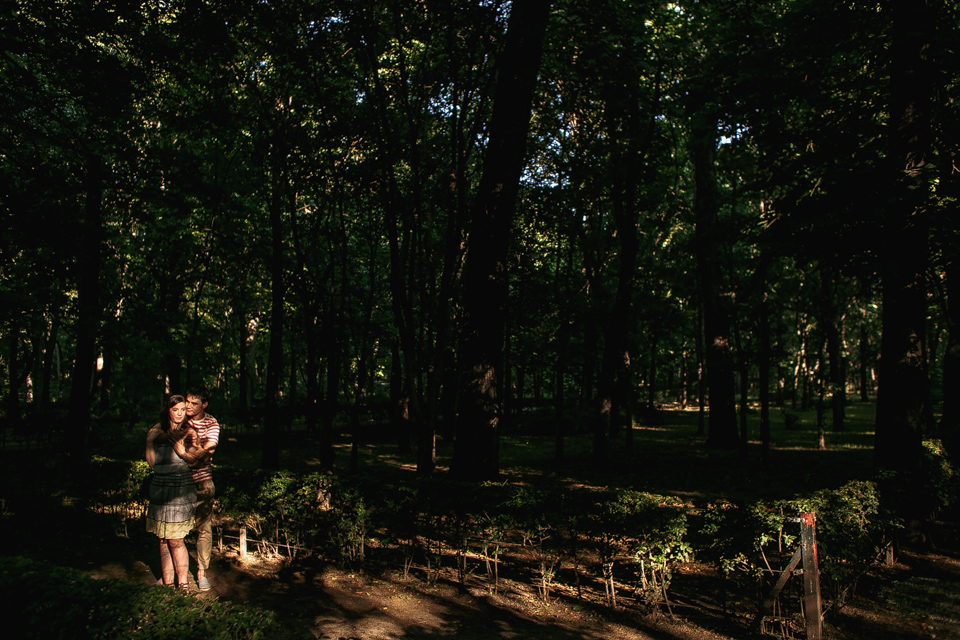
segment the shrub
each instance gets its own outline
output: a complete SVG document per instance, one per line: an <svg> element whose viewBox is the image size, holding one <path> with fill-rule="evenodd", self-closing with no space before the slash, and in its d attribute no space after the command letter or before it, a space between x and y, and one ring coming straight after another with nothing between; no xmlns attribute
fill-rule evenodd
<svg viewBox="0 0 960 640"><path fill-rule="evenodd" d="M535 574L537 578L536 587L542 600L549 601L551 589L567 547L565 542L570 534L571 513L561 492L533 489L521 486L513 488L511 494L500 506L498 516L493 520L496 524L494 531L499 531L501 536L512 530L521 536L524 546L531 546L537 563Z"/></svg>
<svg viewBox="0 0 960 640"><path fill-rule="evenodd" d="M801 417L799 413L786 409L782 409L781 411L784 423L784 428L787 430L797 430L802 428Z"/></svg>
<svg viewBox="0 0 960 640"><path fill-rule="evenodd" d="M297 474L287 471L239 471L227 468L218 470L218 496L223 514L234 521L252 528L266 545L285 546L289 549L305 548L310 549L321 541L328 530L330 517L327 513L327 497L337 483L333 477L321 473Z"/></svg>
<svg viewBox="0 0 960 640"><path fill-rule="evenodd" d="M923 457L922 476L923 490L922 494L926 500L924 510L931 515L935 516L947 510L955 505L960 491L960 473L954 465L941 440L937 439L923 440Z"/></svg>
<svg viewBox="0 0 960 640"><path fill-rule="evenodd" d="M591 524L591 536L596 542L601 561L608 603L617 605L613 571L617 559L627 558L637 563L640 572L637 590L638 596L649 602L665 601L674 565L689 559L693 553L690 544L684 539L687 531L686 509L683 502L676 498L628 490L605 493L595 512L595 518Z"/></svg>
<svg viewBox="0 0 960 640"><path fill-rule="evenodd" d="M899 526L899 520L881 510L879 492L875 483L864 481L852 481L835 490L822 490L807 498L783 502L784 506L796 512L815 512L817 520L816 531L820 566L821 584L825 589L825 594L839 609L854 591L859 580L879 558L885 549L888 539L888 534Z"/></svg>
<svg viewBox="0 0 960 640"><path fill-rule="evenodd" d="M698 533L698 548L701 558L715 562L724 573L743 585L753 583L757 589L764 590L763 576L771 572L776 573L795 550L799 529L786 518L805 512L816 513L817 527L816 531L821 585L825 601L840 608L854 590L858 581L881 554L886 545L887 533L898 525L896 520L881 510L879 493L874 482L853 481L835 490L822 490L808 497L769 503L760 502L739 506L728 503L713 505L704 513L702 525Z"/></svg>

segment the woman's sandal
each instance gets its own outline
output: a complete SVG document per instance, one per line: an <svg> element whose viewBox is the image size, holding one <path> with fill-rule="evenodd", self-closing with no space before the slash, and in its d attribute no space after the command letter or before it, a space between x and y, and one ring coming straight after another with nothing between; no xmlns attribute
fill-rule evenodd
<svg viewBox="0 0 960 640"><path fill-rule="evenodd" d="M186 583L180 583L177 585L177 589L182 592L186 593L190 592L190 588L189 583L184 582Z"/></svg>

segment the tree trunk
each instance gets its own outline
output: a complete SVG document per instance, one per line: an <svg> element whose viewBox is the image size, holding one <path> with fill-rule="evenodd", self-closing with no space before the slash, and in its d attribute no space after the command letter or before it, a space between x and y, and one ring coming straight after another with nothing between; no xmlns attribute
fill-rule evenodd
<svg viewBox="0 0 960 640"><path fill-rule="evenodd" d="M872 357L872 351L869 345L869 336L863 312L861 315L859 331L859 345L858 349L859 361L859 380L860 402L868 402L870 398L869 377L869 373L871 369L870 361Z"/></svg>
<svg viewBox="0 0 960 640"><path fill-rule="evenodd" d="M39 406L42 411L50 407L52 396L52 390L53 368L57 353L59 328L60 324L60 314L58 309L53 309L47 318L46 323L48 327L48 332L46 336L41 382L42 389L39 400Z"/></svg>
<svg viewBox="0 0 960 640"><path fill-rule="evenodd" d="M271 311L265 403L264 434L261 463L262 469L278 469L280 465L280 417L279 408L280 388L283 366L284 297L283 258L283 210L287 205L288 195L286 163L286 147L278 133L271 149L271 196L269 206L269 215L271 231Z"/></svg>
<svg viewBox="0 0 960 640"><path fill-rule="evenodd" d="M944 445L955 460L960 458L960 263L957 256L953 256L946 269L946 278L948 341L943 358L943 405L939 429Z"/></svg>
<svg viewBox="0 0 960 640"><path fill-rule="evenodd" d="M489 137L478 194L470 229L463 273L463 335L461 348L462 388L452 471L458 477L471 480L492 479L499 474L499 422L502 410L499 388L503 362L504 316L508 296L507 259L516 198L523 165L534 90L550 6L549 0L531 0L512 4L503 55L498 61L498 77Z"/></svg>
<svg viewBox="0 0 960 640"><path fill-rule="evenodd" d="M875 460L878 467L899 472L898 484L902 501L896 506L910 512L914 511L922 453L922 437L929 398L928 379L925 363L927 307L925 273L927 267L929 223L924 210L926 162L930 147L930 99L933 87L929 56L932 49L934 26L928 3L898 0L892 4L893 38L891 84L891 159L894 164L891 184L894 189L885 221L885 242L882 266L882 332L875 446Z"/></svg>
<svg viewBox="0 0 960 640"><path fill-rule="evenodd" d="M821 321L824 328L829 369L829 378L830 400L832 415L832 431L841 433L844 429L846 396L845 369L843 365L841 332L842 318L838 308L838 302L833 280L839 276L838 270L821 265L820 272L823 284Z"/></svg>
<svg viewBox="0 0 960 640"><path fill-rule="evenodd" d="M21 412L19 398L19 378L18 369L19 331L14 328L11 321L11 326L8 331L7 338L7 346L8 350L7 357L8 386L6 396L5 411L7 419L12 422L19 422L21 418Z"/></svg>
<svg viewBox="0 0 960 640"><path fill-rule="evenodd" d="M765 468L769 461L770 439L770 418L769 414L770 404L769 394L771 349L769 296L768 289L768 262L766 256L761 256L759 267L760 298L759 315L759 389L761 456Z"/></svg>
<svg viewBox="0 0 960 640"><path fill-rule="evenodd" d="M697 372L697 392L698 414L697 430L696 435L701 437L706 434L706 357L704 343L703 316L702 304L698 305L697 314L696 350Z"/></svg>
<svg viewBox="0 0 960 640"><path fill-rule="evenodd" d="M734 362L730 325L730 315L722 296L721 253L724 242L719 223L719 205L715 166L717 130L716 123L700 116L693 126L691 143L695 177L695 197L694 208L696 220L695 240L697 266L703 310L709 413L707 445L716 448L738 448L740 444L737 428L735 401Z"/></svg>
<svg viewBox="0 0 960 640"><path fill-rule="evenodd" d="M255 390L259 387L255 373L257 354L257 341L260 319L255 313L248 318L245 314L241 317L242 325L241 330L239 386L239 397L245 430L250 430L253 402Z"/></svg>
<svg viewBox="0 0 960 640"><path fill-rule="evenodd" d="M88 164L85 183L86 202L78 224L76 245L78 249L75 259L78 273L77 279L78 315L75 326L76 342L74 366L72 375L68 421L71 427L68 432L69 449L78 461L86 458L92 386L96 353L96 341L101 311L99 293L100 280L103 191L103 172L99 158L90 158Z"/></svg>
<svg viewBox="0 0 960 640"><path fill-rule="evenodd" d="M608 436L618 423L619 417L613 409L625 403L617 397L618 375L626 375L626 339L631 320L631 307L639 246L636 219L638 205L636 195L638 177L640 173L640 139L638 106L633 83L622 84L611 81L605 88L605 126L613 147L610 154L611 198L617 237L620 242L617 287L612 307L606 314L603 324L604 345L597 385L598 416L596 420L592 463L595 469L604 469L608 463Z"/></svg>

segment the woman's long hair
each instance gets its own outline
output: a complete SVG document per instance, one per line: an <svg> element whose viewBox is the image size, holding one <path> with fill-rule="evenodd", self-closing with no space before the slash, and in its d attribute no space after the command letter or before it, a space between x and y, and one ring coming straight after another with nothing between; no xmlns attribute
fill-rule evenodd
<svg viewBox="0 0 960 640"><path fill-rule="evenodd" d="M170 428L170 421L169 410L177 404L186 402L185 396L179 395L169 395L165 401L164 406L159 415L159 421L162 431L167 432ZM184 421L186 421L186 416L184 416Z"/></svg>

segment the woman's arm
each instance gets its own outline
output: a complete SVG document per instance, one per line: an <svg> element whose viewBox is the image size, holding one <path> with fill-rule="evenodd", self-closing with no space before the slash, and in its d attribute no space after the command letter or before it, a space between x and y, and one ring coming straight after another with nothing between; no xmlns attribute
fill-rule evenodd
<svg viewBox="0 0 960 640"><path fill-rule="evenodd" d="M145 458L151 470L154 468L156 456L155 444L158 436L162 434L159 423L148 431L146 442Z"/></svg>

